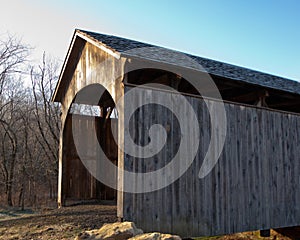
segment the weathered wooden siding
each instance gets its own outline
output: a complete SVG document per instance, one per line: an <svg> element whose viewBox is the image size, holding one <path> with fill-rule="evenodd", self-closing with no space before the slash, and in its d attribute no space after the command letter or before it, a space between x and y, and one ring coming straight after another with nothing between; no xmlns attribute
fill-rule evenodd
<svg viewBox="0 0 300 240"><path fill-rule="evenodd" d="M199 119L200 133L200 147L194 162L185 174L178 180L166 188L151 193L135 194L125 193L124 198L124 219L136 221L137 225L147 231L159 231L177 233L183 236L215 235L250 230L264 229L288 226L300 225L300 163L299 159L300 153L300 116L291 114L225 103L225 107L227 115L227 135L225 145L219 161L210 174L203 179L198 179L198 173L207 150L210 138L210 118L205 102L200 98L186 97L194 109ZM163 150L154 157L153 161L145 161L125 155L125 168L135 172L143 172L152 171L163 166L168 163L176 152L180 141L180 129L174 115L164 107L157 105L149 105L142 108L134 114L129 127L136 144L145 145L149 141L147 132L152 124L159 123L168 128L168 140ZM171 98L175 105L183 114L186 112L176 100L176 95L169 93L159 94L158 91L146 89L139 92L136 96L135 102L150 94L154 98ZM125 92L131 89L126 87Z"/></svg>
<svg viewBox="0 0 300 240"><path fill-rule="evenodd" d="M105 145L103 148L107 156L113 163L117 165L118 149L111 131L117 132L117 119L107 119L105 131L102 127L103 123L103 118L71 114L67 119L67 126L65 130L65 147L64 151L65 161L65 179L64 192L66 199L82 200L93 199L116 200L116 191L106 186L101 183L91 175L82 162L82 161L78 155L74 141L74 137L72 129L76 129L77 133L81 138L76 140L81 147L81 156L85 159L89 159L92 161L99 161L99 155L96 150L101 138L105 138ZM97 135L92 133L96 131Z"/></svg>

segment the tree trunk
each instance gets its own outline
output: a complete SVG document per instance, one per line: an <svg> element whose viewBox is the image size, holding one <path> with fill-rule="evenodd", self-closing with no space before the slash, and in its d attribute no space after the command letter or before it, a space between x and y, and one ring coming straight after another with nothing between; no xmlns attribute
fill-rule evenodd
<svg viewBox="0 0 300 240"><path fill-rule="evenodd" d="M12 184L10 181L7 186L7 202L8 206L13 206L12 197Z"/></svg>
<svg viewBox="0 0 300 240"><path fill-rule="evenodd" d="M22 212L24 209L24 183L22 183L20 190L18 202L18 206L21 207Z"/></svg>

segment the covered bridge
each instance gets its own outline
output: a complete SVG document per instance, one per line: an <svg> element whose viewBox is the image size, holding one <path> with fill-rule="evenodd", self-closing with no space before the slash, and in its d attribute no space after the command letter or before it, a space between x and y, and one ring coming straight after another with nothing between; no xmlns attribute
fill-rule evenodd
<svg viewBox="0 0 300 240"><path fill-rule="evenodd" d="M194 236L217 235L245 231L287 227L300 225L300 160L300 114L300 84L295 81L224 63L118 37L80 30L76 29L52 100L61 103L61 118L62 126L60 134L58 204L63 207L69 199L103 199L116 201L118 218L133 221L146 231L158 231L175 233L184 236ZM146 153L148 146L155 155ZM163 144L159 150L155 143ZM136 149L129 150L134 145Z"/></svg>

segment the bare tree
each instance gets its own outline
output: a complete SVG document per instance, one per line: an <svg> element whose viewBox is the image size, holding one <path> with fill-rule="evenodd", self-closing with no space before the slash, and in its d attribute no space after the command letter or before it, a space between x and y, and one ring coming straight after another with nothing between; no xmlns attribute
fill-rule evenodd
<svg viewBox="0 0 300 240"><path fill-rule="evenodd" d="M2 153L1 151L2 158L2 162L1 167L4 178L5 184L5 192L7 196L7 203L10 207L11 206L13 205L12 200L12 188L14 177L15 163L16 159L17 147L17 138L14 132L6 121L0 120L2 128L3 128L4 132L3 131L3 136L1 136L2 144Z"/></svg>
<svg viewBox="0 0 300 240"><path fill-rule="evenodd" d="M22 73L22 66L27 60L29 53L29 47L21 42L21 40L13 36L8 34L4 39L5 40L0 40L0 96L2 93L2 91L4 83L7 79L12 77L12 75L15 75L19 73ZM1 39L3 35L2 36L0 35Z"/></svg>
<svg viewBox="0 0 300 240"><path fill-rule="evenodd" d="M1 139L0 138L1 143L0 166L3 182L5 186L5 191L7 198L7 204L12 206L12 192L18 149L18 137L15 128L18 123L18 119L15 115L15 108L16 104L14 101L14 97L9 96L7 91L9 86L12 86L20 78L29 54L29 47L23 44L20 39L10 35L4 36L6 37L0 35L2 39L0 42L0 123L1 129L0 133Z"/></svg>
<svg viewBox="0 0 300 240"><path fill-rule="evenodd" d="M6 203L11 206L18 205L24 209L25 199L29 205L36 205L38 198L45 195L51 198L55 197L56 187L58 155L59 129L60 125L59 106L50 101L58 77L58 61L47 58L44 53L41 65L30 64L27 60L29 48L13 37L9 36L4 40L0 40L0 191L5 191ZM27 80L31 80L31 86L23 83Z"/></svg>
<svg viewBox="0 0 300 240"><path fill-rule="evenodd" d="M20 140L24 140L20 136L20 131L24 125L22 119L23 118L22 111L22 102L24 97L22 93L23 89L19 82L12 81L14 82L3 84L2 89L3 94L1 98L4 103L2 107L0 113L0 123L1 127L0 134L0 143L1 149L0 160L0 164L4 181L5 188L5 192L7 197L7 203L10 207L13 205L12 198L12 194L15 177L15 171L17 160L19 153L19 144Z"/></svg>
<svg viewBox="0 0 300 240"><path fill-rule="evenodd" d="M58 61L51 59L47 58L45 54L43 56L42 64L35 68L31 68L31 78L34 102L35 112L34 110L35 122L37 123L38 131L36 136L46 158L49 159L45 167L46 175L50 177L47 178L49 189L49 195L53 197L53 192L56 187L56 178L58 172L57 168L58 164L58 150L59 140L60 118L60 110L59 105L51 102L51 97L55 89L56 84L58 77ZM53 179L55 179L55 183L54 184Z"/></svg>

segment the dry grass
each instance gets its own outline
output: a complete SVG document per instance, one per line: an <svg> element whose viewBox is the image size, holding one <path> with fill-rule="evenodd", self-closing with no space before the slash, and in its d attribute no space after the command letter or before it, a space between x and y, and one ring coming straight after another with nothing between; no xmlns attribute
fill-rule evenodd
<svg viewBox="0 0 300 240"><path fill-rule="evenodd" d="M259 231L251 232L239 233L230 235L215 237L206 237L196 238L196 240L290 240L290 238L286 237L283 236L276 232L272 230L271 231L271 236L269 237L260 237Z"/></svg>

